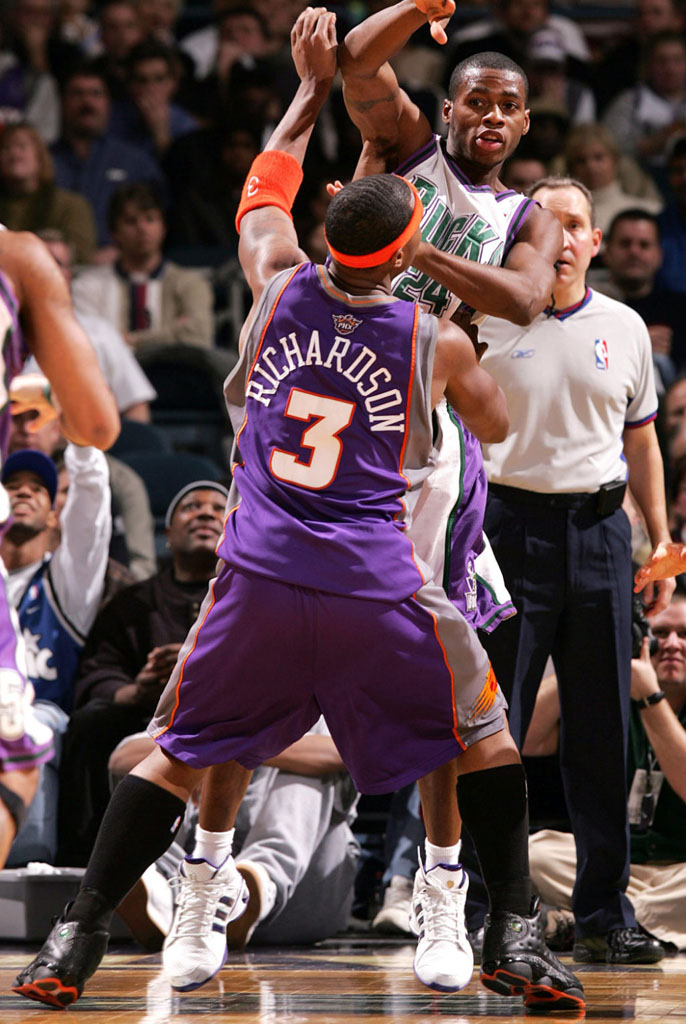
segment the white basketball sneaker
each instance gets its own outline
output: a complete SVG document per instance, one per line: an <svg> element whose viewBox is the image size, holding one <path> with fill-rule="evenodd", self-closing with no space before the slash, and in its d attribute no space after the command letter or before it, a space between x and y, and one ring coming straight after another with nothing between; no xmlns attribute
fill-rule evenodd
<svg viewBox="0 0 686 1024"><path fill-rule="evenodd" d="M372 922L372 930L380 932L406 934L411 933L410 924L411 905L413 890L412 880L395 874L391 880L384 893L383 905Z"/></svg>
<svg viewBox="0 0 686 1024"><path fill-rule="evenodd" d="M427 987L441 991L456 991L465 987L472 978L474 960L465 925L465 903L468 886L468 877L461 865L453 866L439 865L426 872L420 856L419 868L415 876L410 923L413 932L419 936L414 962L415 975Z"/></svg>
<svg viewBox="0 0 686 1024"><path fill-rule="evenodd" d="M173 988L182 991L192 990L206 983L221 969L227 958L226 929L228 922L240 916L247 906L248 891L243 878L237 871L233 858L229 856L218 868L205 859L187 857L180 865L178 878L174 881L178 887L177 903L173 924L163 946L162 961L165 972Z"/></svg>

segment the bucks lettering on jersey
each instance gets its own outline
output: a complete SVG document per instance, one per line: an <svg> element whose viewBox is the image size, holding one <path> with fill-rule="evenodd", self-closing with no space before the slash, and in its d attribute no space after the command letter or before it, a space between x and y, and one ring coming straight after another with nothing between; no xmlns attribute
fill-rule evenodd
<svg viewBox="0 0 686 1024"><path fill-rule="evenodd" d="M535 202L513 191L495 194L489 186L473 186L446 150L445 141L436 136L398 168L397 172L412 181L419 193L424 206L421 228L423 240L446 252L484 264L501 265L519 230ZM450 316L459 308L468 312L475 319L480 318L474 309L463 302L449 290L411 266L393 281L393 293L400 298L420 304L428 312L438 317Z"/></svg>

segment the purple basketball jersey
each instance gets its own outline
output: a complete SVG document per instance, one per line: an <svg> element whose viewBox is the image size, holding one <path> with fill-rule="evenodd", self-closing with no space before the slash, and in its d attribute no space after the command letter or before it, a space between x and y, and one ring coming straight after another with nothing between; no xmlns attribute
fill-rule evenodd
<svg viewBox="0 0 686 1024"><path fill-rule="evenodd" d="M3 370L0 380L0 458L4 463L7 453L11 420L8 389L12 379L20 373L27 356L27 350L18 319L18 304L7 279L0 270L0 338L2 342L2 352Z"/></svg>
<svg viewBox="0 0 686 1024"><path fill-rule="evenodd" d="M235 506L229 514L218 554L231 565L269 577L323 591L382 600L402 600L421 587L424 576L407 533L408 491L418 487L427 468L431 447L430 382L436 334L436 323L413 305L388 296L351 296L337 289L325 268L310 263L275 276L263 295L239 364L227 383L226 393L236 432L234 479Z"/></svg>

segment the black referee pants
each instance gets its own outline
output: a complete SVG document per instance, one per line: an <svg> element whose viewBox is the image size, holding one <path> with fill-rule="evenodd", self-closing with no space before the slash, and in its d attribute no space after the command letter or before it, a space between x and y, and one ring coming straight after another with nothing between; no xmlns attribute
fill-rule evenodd
<svg viewBox="0 0 686 1024"><path fill-rule="evenodd" d="M484 524L518 613L482 640L509 705L509 725L516 743L522 746L548 656L552 656L558 680L561 709L560 766L568 810L577 845L578 867L572 902L578 935L600 935L616 928L636 926L632 906L625 894L629 873L629 839L627 815L626 759L630 685L632 575L629 522L621 509L601 518L589 502L583 508L568 509L526 502L526 492L515 500L490 492Z"/></svg>

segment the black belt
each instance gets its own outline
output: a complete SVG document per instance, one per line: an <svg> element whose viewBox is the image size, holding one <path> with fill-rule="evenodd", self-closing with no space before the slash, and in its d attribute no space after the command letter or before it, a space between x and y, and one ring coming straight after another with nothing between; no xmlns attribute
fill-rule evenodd
<svg viewBox="0 0 686 1024"><path fill-rule="evenodd" d="M488 487L489 492L510 502L551 508L570 509L590 508L600 515L609 515L621 506L626 490L626 481L615 481L602 487L597 492L573 492L545 493L489 482Z"/></svg>

